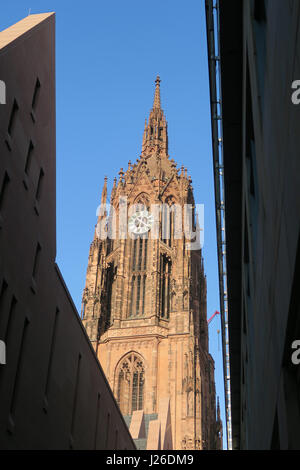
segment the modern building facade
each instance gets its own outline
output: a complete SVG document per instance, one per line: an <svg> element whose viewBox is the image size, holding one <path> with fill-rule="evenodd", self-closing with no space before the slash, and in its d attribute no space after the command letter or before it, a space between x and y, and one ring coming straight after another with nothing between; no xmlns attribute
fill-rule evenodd
<svg viewBox="0 0 300 470"><path fill-rule="evenodd" d="M292 357L300 337L299 321L300 227L300 106L294 98L300 74L300 5L298 1L270 0L206 0L207 29L210 82L217 221L218 229L220 277L224 332L228 326L230 363L227 369L230 385L226 382L228 421L230 442L233 449L300 449L299 431L300 419L299 382L299 364ZM222 228L227 237L222 238ZM226 261L224 269L223 251Z"/></svg>
<svg viewBox="0 0 300 470"><path fill-rule="evenodd" d="M157 76L153 104L148 121L146 120L141 154L135 163L129 162L127 171L119 170L119 180L115 178L110 199L110 210L106 209L107 183L105 178L98 221L90 248L85 286L82 303L82 316L84 325L122 412L129 426L138 448L157 449L220 449L222 428L219 411L217 417L214 378L214 362L208 350L208 332L206 310L206 281L201 248L190 249L183 218L184 206L189 204L192 209L190 227L199 239L199 227L196 222L192 183L185 168L177 169L175 161L169 158L167 125L160 99L160 78Z"/></svg>
<svg viewBox="0 0 300 470"><path fill-rule="evenodd" d="M0 80L6 84L6 104L0 104L0 341L5 344L6 364L0 365L0 449L30 449L136 449L115 400L55 261L56 253L56 200L55 81L55 13L48 13L29 16L0 33Z"/></svg>

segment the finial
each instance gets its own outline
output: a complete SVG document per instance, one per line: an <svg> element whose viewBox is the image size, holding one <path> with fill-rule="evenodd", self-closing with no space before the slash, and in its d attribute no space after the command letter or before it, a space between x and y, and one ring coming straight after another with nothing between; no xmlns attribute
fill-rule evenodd
<svg viewBox="0 0 300 470"><path fill-rule="evenodd" d="M124 175L124 173L123 168L121 168L118 174L119 174L120 180L122 180Z"/></svg>
<svg viewBox="0 0 300 470"><path fill-rule="evenodd" d="M102 217L106 217L107 213L106 209L107 191L107 176L105 176L104 181L104 183L101 196L101 202L99 208L99 212L97 209L98 220L102 219Z"/></svg>
<svg viewBox="0 0 300 470"><path fill-rule="evenodd" d="M160 103L160 83L161 81L159 75L157 75L155 82L155 93L154 100L153 109L160 109L161 104Z"/></svg>
<svg viewBox="0 0 300 470"><path fill-rule="evenodd" d="M101 204L106 204L107 192L107 179L108 179L106 175L104 178L104 183L102 193L101 200Z"/></svg>

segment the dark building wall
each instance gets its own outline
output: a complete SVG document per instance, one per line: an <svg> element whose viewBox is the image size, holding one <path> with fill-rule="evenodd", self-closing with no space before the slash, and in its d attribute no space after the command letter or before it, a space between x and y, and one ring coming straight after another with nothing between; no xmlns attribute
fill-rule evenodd
<svg viewBox="0 0 300 470"><path fill-rule="evenodd" d="M281 447L300 448L300 442L293 434L297 435L300 421L292 423L288 413L288 406L292 405L295 415L299 413L299 401L292 396L288 389L286 370L294 367L291 362L292 348L287 337L291 332L294 340L300 338L300 331L293 327L293 332L288 327L300 225L300 161L299 157L300 139L300 108L291 102L292 82L300 77L299 47L300 39L299 2L276 0L261 2L244 2L244 18L246 43L248 58L244 57L244 95L243 99L244 135L243 179L244 183L244 233L243 294L244 300L242 324L242 425L241 443L244 447L259 448ZM272 443L272 436L279 423L280 444ZM284 355L285 342L287 347ZM247 59L249 64L247 72Z"/></svg>
<svg viewBox="0 0 300 470"><path fill-rule="evenodd" d="M55 14L31 15L0 34L0 77L6 84L6 105L0 105L0 338L6 345L6 365L0 365L0 449L114 449L135 448L126 425L120 413L100 365L83 327L55 261L56 251L55 126Z"/></svg>
<svg viewBox="0 0 300 470"><path fill-rule="evenodd" d="M299 254L300 202L299 190L300 186L300 106L292 103L292 81L300 79L300 5L298 1L274 0L249 0L228 2L220 0L221 75L223 102L224 159L226 208L227 261L232 407L233 447L254 449L287 448L300 448L299 435L299 375L297 367L291 363L292 341L300 339L299 318Z"/></svg>

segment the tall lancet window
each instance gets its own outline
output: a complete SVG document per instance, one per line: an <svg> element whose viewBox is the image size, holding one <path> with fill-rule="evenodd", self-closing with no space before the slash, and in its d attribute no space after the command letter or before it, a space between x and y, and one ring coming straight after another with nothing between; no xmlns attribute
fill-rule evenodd
<svg viewBox="0 0 300 470"><path fill-rule="evenodd" d="M160 259L160 316L165 319L169 319L170 309L170 292L171 270L171 261L169 257L164 254L161 254Z"/></svg>
<svg viewBox="0 0 300 470"><path fill-rule="evenodd" d="M131 269L132 273L130 287L131 292L130 297L129 316L132 317L137 316L144 315L145 311L145 305L146 285L147 273L146 271L147 267L148 245L148 240L147 236L143 235L144 236L138 236L133 240L131 240L131 255L132 265Z"/></svg>
<svg viewBox="0 0 300 470"><path fill-rule="evenodd" d="M117 267L113 265L115 263L111 263L107 269L106 284L107 295L106 302L106 313L105 326L108 327L112 324L113 318L114 305L115 295L116 283L117 271Z"/></svg>
<svg viewBox="0 0 300 470"><path fill-rule="evenodd" d="M148 241L148 232L143 234L133 234L131 242L131 278L129 287L130 291L129 300L130 298L128 316L131 317L143 316L145 313L145 307L146 303L145 298L146 294L147 278ZM149 210L149 203L146 195L141 195L137 202L135 204L135 209L139 211Z"/></svg>
<svg viewBox="0 0 300 470"><path fill-rule="evenodd" d="M165 244L171 247L173 244L174 239L175 217L175 198L172 196L168 196L165 201L162 207L162 214L161 218L162 222L161 229L161 238Z"/></svg>
<svg viewBox="0 0 300 470"><path fill-rule="evenodd" d="M120 364L117 367L115 378L115 385L118 404L123 415L131 415L133 411L143 409L144 403L144 393L145 373L143 361L136 353L131 353L122 359Z"/></svg>

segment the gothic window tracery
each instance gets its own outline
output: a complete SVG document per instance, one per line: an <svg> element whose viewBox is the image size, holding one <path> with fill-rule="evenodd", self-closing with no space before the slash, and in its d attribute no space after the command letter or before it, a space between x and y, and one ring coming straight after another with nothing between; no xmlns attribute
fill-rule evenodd
<svg viewBox="0 0 300 470"><path fill-rule="evenodd" d="M146 272L147 262L146 263L147 255L147 239L140 237L133 242L138 242L133 244L133 259L132 274L130 286L130 296L129 317L144 315L145 311L145 306L146 284L147 276Z"/></svg>
<svg viewBox="0 0 300 470"><path fill-rule="evenodd" d="M117 399L118 404L123 415L131 415L133 411L143 409L144 403L144 394L145 372L143 361L136 353L129 353L121 362L117 369L116 377Z"/></svg>
<svg viewBox="0 0 300 470"><path fill-rule="evenodd" d="M113 263L114 262L110 263L107 269L106 281L106 285L105 288L107 292L106 303L106 313L105 326L108 327L110 326L113 320L113 307L115 296L116 283L117 271L117 267L113 265L115 264Z"/></svg>
<svg viewBox="0 0 300 470"><path fill-rule="evenodd" d="M164 254L161 254L160 259L160 315L162 318L169 319L170 309L170 293L171 271L171 261L169 257Z"/></svg>
<svg viewBox="0 0 300 470"><path fill-rule="evenodd" d="M145 315L145 301L147 278L148 239L148 233L141 235L134 235L134 237L131 241L131 258L132 262L131 266L131 270L130 295L129 316L132 317ZM149 209L149 199L147 193L142 193L136 198L135 207L138 210L142 210Z"/></svg>
<svg viewBox="0 0 300 470"><path fill-rule="evenodd" d="M175 216L175 205L176 201L174 196L170 194L165 200L162 211L162 239L170 248L173 244L174 238Z"/></svg>
<svg viewBox="0 0 300 470"><path fill-rule="evenodd" d="M193 399L194 401L194 396L192 388L189 388L187 392L187 416L192 416L194 412L193 406L194 404Z"/></svg>
<svg viewBox="0 0 300 470"><path fill-rule="evenodd" d="M140 193L135 199L134 202L135 210L149 210L150 203L149 202L149 197L147 193L143 192L144 193Z"/></svg>

